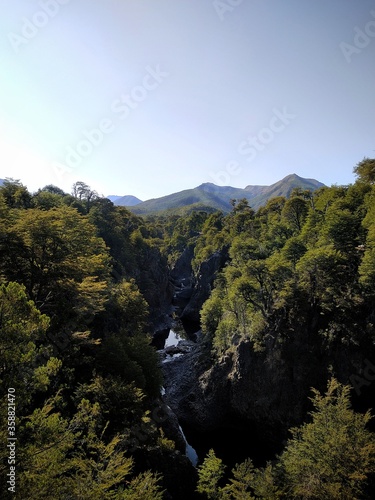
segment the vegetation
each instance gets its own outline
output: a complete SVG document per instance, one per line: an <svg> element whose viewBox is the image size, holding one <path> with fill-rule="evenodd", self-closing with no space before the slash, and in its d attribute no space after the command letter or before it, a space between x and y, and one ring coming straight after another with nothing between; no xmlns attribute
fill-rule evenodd
<svg viewBox="0 0 375 500"><path fill-rule="evenodd" d="M218 278L215 289L201 312L203 331L211 342L216 355L220 356L233 346L233 336L251 340L255 349L263 350L271 335L275 342L286 342L294 333L298 316L298 330L311 331L313 325L318 336L314 339L315 347L320 343L329 353L335 344L360 345L366 349L373 345L374 331L372 318L375 262L373 249L374 229L374 193L372 183L366 182L367 174L364 179L361 175L353 186L322 188L314 192L295 190L290 199L274 198L255 213L244 200L237 203L232 212L221 221L219 226L212 224L203 228L203 233L195 248L195 269L212 252L228 247L230 259ZM355 170L361 172L370 160L363 160Z"/></svg>
<svg viewBox="0 0 375 500"><path fill-rule="evenodd" d="M247 199L253 208L258 208L265 204L269 199L278 196L283 196L288 197L295 186L304 189L309 189L313 191L324 185L319 182L312 179L304 179L293 174L286 177L280 181L270 186L248 186L244 189L227 186L220 186L210 183L205 183L195 188L186 190L159 198L150 200L140 203L135 206L129 206L133 213L146 215L153 214L162 214L165 216L177 215L181 216L190 214L193 211L205 211L209 213L216 211L221 211L225 213L229 213L231 209L230 199ZM121 198L114 203L124 205Z"/></svg>
<svg viewBox="0 0 375 500"><path fill-rule="evenodd" d="M157 405L162 381L158 358L147 330L153 305L148 303L145 297L163 292L154 269L162 269L165 274L166 261L156 246L141 236L145 223L126 210L100 198L83 183L74 184L72 196L53 186L47 186L33 195L18 181L6 180L0 190L0 313L0 384L3 403L10 387L15 395L17 440L17 477L16 498L137 499L162 499L162 479L157 468L144 458L160 448L160 442L166 442L160 422L152 418L152 409ZM9 469L7 448L1 447L1 498L14 497L6 482ZM1 422L7 422L7 406L1 404ZM1 440L7 442L7 427L1 426ZM170 441L169 449L164 446L164 453L174 454L174 443Z"/></svg>
<svg viewBox="0 0 375 500"><path fill-rule="evenodd" d="M329 499L336 500L364 498L367 480L370 474L375 472L375 437L366 427L371 417L369 412L363 415L354 412L350 407L349 386L343 386L332 377L324 395L315 390L312 400L315 409L311 413L311 421L291 430L293 436L288 442L284 451L273 463L269 463L263 468L256 469L250 459L238 464L232 471L232 476L226 485L220 487L219 483L224 474L224 467L221 460L215 456L214 450L210 451L199 470L198 491L210 499L238 499L249 500L258 498L263 499Z"/></svg>
<svg viewBox="0 0 375 500"><path fill-rule="evenodd" d="M352 185L293 190L289 197L275 196L255 210L244 197L226 200L231 211L197 209L180 214L141 217L96 195L83 181L75 184L70 195L51 185L32 194L17 180L7 179L0 188L0 389L3 403L10 387L16 396L17 464L17 494L7 491L8 449L1 448L0 483L2 498L37 499L123 499L152 500L176 498L244 499L365 499L374 497L375 445L371 412L375 375L371 361L375 359L375 210L374 159L364 158L354 169L358 180ZM188 248L192 253L193 282L200 284L203 264L216 253L225 257L201 312L204 365L217 368L234 358L241 344L264 362L259 378L265 377L267 366L275 362L313 397L306 397L304 419L291 429L283 451L259 467L251 457L229 470L212 448L199 466L197 478L191 487L192 472L165 431L160 416L162 375L151 335L161 310L173 300L168 273ZM7 421L7 405L0 406L1 422ZM0 427L1 442L7 443L7 427ZM176 474L178 486L172 481L170 469ZM348 379L354 386L355 394L351 393Z"/></svg>

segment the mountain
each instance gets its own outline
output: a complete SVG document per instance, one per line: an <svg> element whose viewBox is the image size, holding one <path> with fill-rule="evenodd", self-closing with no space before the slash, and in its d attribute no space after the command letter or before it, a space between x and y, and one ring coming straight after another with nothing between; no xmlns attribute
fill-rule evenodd
<svg viewBox="0 0 375 500"><path fill-rule="evenodd" d="M298 188L314 191L319 188L324 186L324 184L314 179L308 179L300 177L294 173L269 186L247 186L244 190L249 192L251 199L250 205L256 209L266 204L269 199L279 196L289 197L294 188Z"/></svg>
<svg viewBox="0 0 375 500"><path fill-rule="evenodd" d="M174 209L186 208L187 207L197 210L221 210L224 212L230 212L231 206L229 202L231 198L244 198L244 190L239 188L235 188L228 186L222 187L209 183L205 183L195 188L186 190L155 199L148 200L131 209L135 214L147 214Z"/></svg>
<svg viewBox="0 0 375 500"><path fill-rule="evenodd" d="M0 179L0 186L2 186L5 180L6 179Z"/></svg>
<svg viewBox="0 0 375 500"><path fill-rule="evenodd" d="M123 196L112 195L110 195L105 198L109 199L111 202L115 203L117 199L118 200Z"/></svg>
<svg viewBox="0 0 375 500"><path fill-rule="evenodd" d="M131 195L119 196L113 195L111 195L106 197L116 205L121 206L134 206L143 202L142 201L136 197Z"/></svg>
<svg viewBox="0 0 375 500"><path fill-rule="evenodd" d="M308 189L312 191L324 186L324 184L314 179L305 179L295 174L291 174L270 186L247 186L243 189L229 186L220 186L210 183L205 183L195 188L184 190L180 192L138 203L136 206L123 204L122 201L126 197L113 201L117 205L123 205L127 206L135 213L140 215L168 211L179 212L188 210L210 210L208 211L220 210L227 214L231 209L230 200L246 198L252 208L257 209L265 204L271 198L278 196L283 196L288 197L294 188Z"/></svg>

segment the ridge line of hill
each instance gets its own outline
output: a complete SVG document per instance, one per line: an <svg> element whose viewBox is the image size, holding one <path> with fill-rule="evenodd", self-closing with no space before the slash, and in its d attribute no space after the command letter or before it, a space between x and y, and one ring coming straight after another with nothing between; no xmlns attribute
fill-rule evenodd
<svg viewBox="0 0 375 500"><path fill-rule="evenodd" d="M257 209L266 204L269 199L275 197L280 196L289 197L293 189L297 188L314 191L326 185L314 179L303 178L295 174L290 174L279 181L269 186L254 185L249 185L244 188L237 188L230 186L219 186L208 182L191 189L186 189L182 191L157 198L142 201L135 197L129 195L122 197L113 196L108 197L116 205L124 206L136 214L141 215L146 215L164 212L177 212L183 210L207 210L211 211L220 210L227 214L232 208L230 201L232 199L241 199L246 198L252 208Z"/></svg>

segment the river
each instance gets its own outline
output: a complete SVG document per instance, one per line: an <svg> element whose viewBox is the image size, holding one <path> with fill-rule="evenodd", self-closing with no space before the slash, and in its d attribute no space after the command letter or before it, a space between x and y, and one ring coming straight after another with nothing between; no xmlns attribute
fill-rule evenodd
<svg viewBox="0 0 375 500"><path fill-rule="evenodd" d="M186 438L186 437L184 432L180 424L179 428L184 440L186 445L185 454L190 460L194 467L196 467L199 461L198 455L196 451L189 443ZM164 349L170 347L177 346L178 342L185 339L179 334L175 330L171 329L167 338L165 341ZM182 354L178 354L169 357L171 361L175 356L179 356ZM165 392L164 387L163 390Z"/></svg>
<svg viewBox="0 0 375 500"><path fill-rule="evenodd" d="M280 452L279 444L268 439L260 428L245 422L240 422L238 417L233 416L233 420L229 419L225 427L217 428L207 432L202 433L190 427L188 422L180 422L180 429L186 444L186 454L195 467L202 462L210 449L214 449L217 456L223 460L229 470L237 463L244 461L247 458L251 457L257 467L265 466L267 461L274 456L276 452ZM185 338L189 336L179 325L175 328L170 330L169 334L165 342L165 348L177 346L180 341L186 342ZM170 354L165 358L164 362L169 363L178 363L178 359L186 354L180 352L176 354ZM173 369L168 371L173 374ZM176 382L178 384L178 376Z"/></svg>

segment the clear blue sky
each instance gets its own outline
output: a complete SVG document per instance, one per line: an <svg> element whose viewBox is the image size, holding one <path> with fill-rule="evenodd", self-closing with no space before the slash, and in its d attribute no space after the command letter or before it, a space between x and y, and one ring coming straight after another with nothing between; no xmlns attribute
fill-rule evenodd
<svg viewBox="0 0 375 500"><path fill-rule="evenodd" d="M249 184L270 184L291 173L317 179L327 184L347 184L354 181L352 169L364 156L375 156L375 0L367 0L112 0L3 0L0 24L0 178L11 177L21 180L32 191L51 182L69 192L74 181L82 180L102 194L132 194L144 200L197 186L204 182L244 187Z"/></svg>

